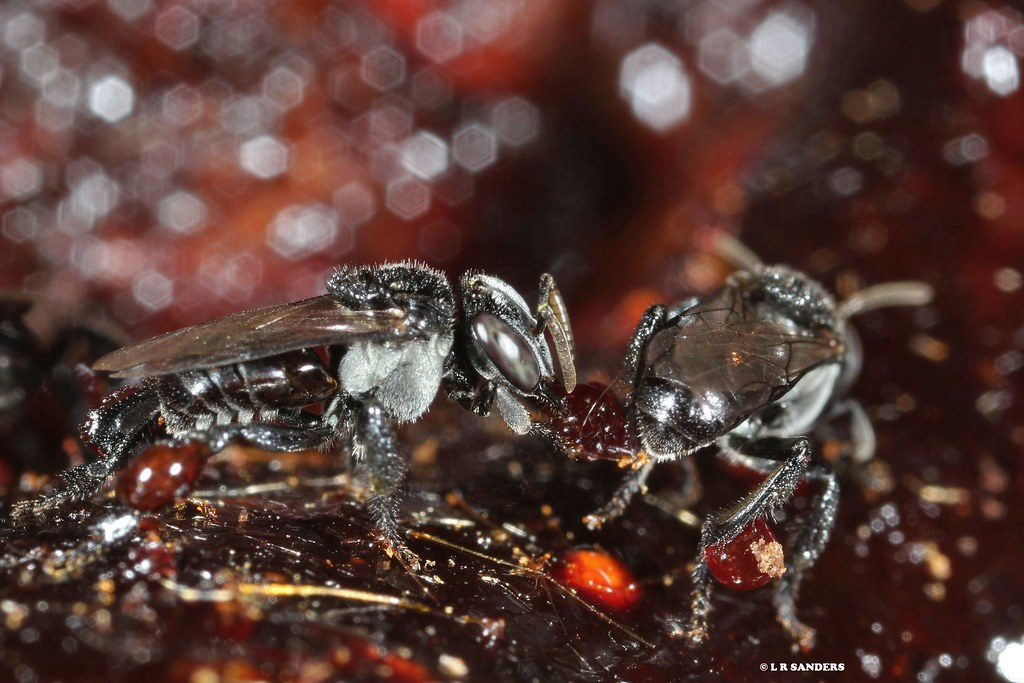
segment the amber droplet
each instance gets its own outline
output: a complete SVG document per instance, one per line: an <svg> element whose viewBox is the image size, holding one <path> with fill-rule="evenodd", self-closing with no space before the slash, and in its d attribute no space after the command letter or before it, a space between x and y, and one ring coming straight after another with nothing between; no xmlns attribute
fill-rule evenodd
<svg viewBox="0 0 1024 683"><path fill-rule="evenodd" d="M640 592L630 571L618 559L603 551L590 549L569 550L556 565L555 575L568 586L574 589L587 600L603 608L618 612L627 610L634 605L640 596Z"/></svg>
<svg viewBox="0 0 1024 683"><path fill-rule="evenodd" d="M632 453L628 443L625 414L618 400L608 386L600 383L579 384L566 398L566 411L553 415L549 425L557 440L573 458L586 461L605 459L618 460Z"/></svg>
<svg viewBox="0 0 1024 683"><path fill-rule="evenodd" d="M177 572L176 560L173 553L160 540L147 540L142 543L131 547L127 555L127 559L132 572L139 577L155 579L166 578L172 578Z"/></svg>
<svg viewBox="0 0 1024 683"><path fill-rule="evenodd" d="M127 506L144 511L154 510L169 504L189 490L202 471L212 453L207 445L197 442L176 445L162 444L154 445L135 458L117 477L116 490L119 500Z"/></svg>
<svg viewBox="0 0 1024 683"><path fill-rule="evenodd" d="M705 551L705 558L709 569L713 577L724 585L739 590L752 590L767 584L771 579L782 575L785 570L781 552L781 545L768 523L761 517L743 529L735 538L727 542L707 547Z"/></svg>

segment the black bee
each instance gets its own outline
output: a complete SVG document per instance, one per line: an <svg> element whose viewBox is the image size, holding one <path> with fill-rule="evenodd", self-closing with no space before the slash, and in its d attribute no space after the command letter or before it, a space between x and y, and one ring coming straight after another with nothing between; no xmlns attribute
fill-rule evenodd
<svg viewBox="0 0 1024 683"><path fill-rule="evenodd" d="M350 442L359 477L369 494L368 505L383 549L415 569L419 561L398 538L396 490L406 470L391 424L416 420L427 410L441 384L455 401L477 413L487 415L494 404L513 431L524 434L534 428L531 408L558 409L563 401L551 388L557 382L570 392L575 384L572 337L562 299L551 275L542 276L540 298L535 313L509 284L488 275L467 273L460 282L462 316L459 322L454 292L443 273L414 262L341 268L326 281L327 294L297 302L246 311L169 333L116 351L99 359L94 368L138 383L111 394L83 425L83 434L100 451L101 459L63 472L63 488L49 496L19 503L12 513L15 519L44 512L90 497L127 462L160 422L173 441L206 443L214 453L238 438L270 451L283 452L325 447L341 436ZM550 335L558 361L558 378L545 331ZM319 404L319 414L305 409Z"/></svg>
<svg viewBox="0 0 1024 683"><path fill-rule="evenodd" d="M59 356L62 349L50 350L51 345L44 342L27 321L26 317L37 302L27 295L13 292L3 292L0 296L0 424L5 426L14 422L20 415L23 406L30 394L42 383L48 368L52 366L55 358Z"/></svg>
<svg viewBox="0 0 1024 683"><path fill-rule="evenodd" d="M625 403L627 427L638 445L637 466L608 503L586 520L592 529L621 514L634 494L643 488L656 462L680 459L715 443L724 457L765 473L766 479L745 498L705 518L692 574L693 588L689 620L672 633L698 643L707 637L711 579L704 552L711 546L729 542L754 521L784 504L802 479L822 483L790 551L786 571L777 585L774 600L779 621L800 644L810 648L814 632L796 618L795 601L801 580L823 550L835 521L839 485L829 464L813 458L808 434L841 415L850 415L853 459L861 463L872 457L875 443L873 429L861 405L845 395L861 368L860 346L848 319L857 314L880 307L922 305L931 300L932 289L920 282L895 282L865 289L840 303L811 277L784 265L766 266L740 244L722 237L720 250L740 267L717 293L702 299L687 300L669 308L661 304L649 307L635 330L625 358L625 377L630 389Z"/></svg>
<svg viewBox="0 0 1024 683"><path fill-rule="evenodd" d="M118 346L110 337L118 334L106 321L98 320L96 316L77 315L44 297L17 291L0 290L0 429L19 416L26 402L37 388L47 380L71 355L84 356L88 353L102 353ZM83 346L83 353L72 353L75 346Z"/></svg>
<svg viewBox="0 0 1024 683"><path fill-rule="evenodd" d="M60 467L63 450L60 445L62 438L75 433L74 425L86 412L90 382L94 377L86 364L99 355L117 347L118 330L100 316L71 310L66 306L45 297L18 291L0 290L0 445L6 458L19 469L48 470ZM54 423L68 424L68 429L54 429Z"/></svg>

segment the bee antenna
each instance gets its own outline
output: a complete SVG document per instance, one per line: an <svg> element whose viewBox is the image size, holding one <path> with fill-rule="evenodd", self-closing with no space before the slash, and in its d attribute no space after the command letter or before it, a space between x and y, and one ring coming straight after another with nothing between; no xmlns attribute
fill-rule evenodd
<svg viewBox="0 0 1024 683"><path fill-rule="evenodd" d="M874 309L897 306L921 306L929 303L934 298L934 289L928 284L918 281L899 281L872 286L855 293L838 305L837 314L840 319L846 319Z"/></svg>
<svg viewBox="0 0 1024 683"><path fill-rule="evenodd" d="M756 272L763 267L763 262L754 252L733 236L721 231L715 231L711 237L711 246L715 253L730 263L738 269L750 272Z"/></svg>

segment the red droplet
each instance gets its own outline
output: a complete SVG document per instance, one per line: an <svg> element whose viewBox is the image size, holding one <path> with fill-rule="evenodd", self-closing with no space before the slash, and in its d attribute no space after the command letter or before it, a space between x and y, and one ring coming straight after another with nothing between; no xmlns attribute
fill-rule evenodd
<svg viewBox="0 0 1024 683"><path fill-rule="evenodd" d="M606 384L595 383L580 384L566 398L566 411L552 415L549 426L559 442L573 458L586 461L601 459L619 459L632 454L627 438L625 415L616 397Z"/></svg>
<svg viewBox="0 0 1024 683"><path fill-rule="evenodd" d="M127 556L132 572L142 578L156 579L173 577L177 571L177 565L175 555L160 540L147 540L140 544L132 547L129 551Z"/></svg>
<svg viewBox="0 0 1024 683"><path fill-rule="evenodd" d="M727 542L710 546L705 549L705 558L709 569L713 577L724 585L739 590L750 590L758 588L784 573L785 567L782 562L781 547L772 529L764 519L758 518L744 529L734 538Z"/></svg>
<svg viewBox="0 0 1024 683"><path fill-rule="evenodd" d="M154 510L169 504L189 490L202 471L212 451L204 444L191 442L183 445L158 444L151 447L135 458L117 477L116 490L119 499L125 505L143 511Z"/></svg>
<svg viewBox="0 0 1024 683"><path fill-rule="evenodd" d="M624 611L633 606L640 596L640 592L630 571L616 558L602 551L589 549L571 550L556 564L555 575L568 586L574 589L590 602L597 603L602 607L615 611Z"/></svg>

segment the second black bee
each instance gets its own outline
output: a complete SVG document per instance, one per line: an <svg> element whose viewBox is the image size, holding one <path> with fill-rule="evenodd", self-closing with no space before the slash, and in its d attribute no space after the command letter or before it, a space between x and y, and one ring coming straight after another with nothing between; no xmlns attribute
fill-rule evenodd
<svg viewBox="0 0 1024 683"><path fill-rule="evenodd" d="M767 266L741 244L720 235L718 249L740 267L715 294L678 303L670 308L660 304L649 307L635 330L625 360L627 426L636 445L636 468L606 505L586 519L593 529L623 513L632 497L643 489L656 463L684 459L707 446L716 445L724 458L763 474L764 480L744 498L707 516L701 528L700 544L692 569L693 586L689 619L671 632L698 645L708 636L711 578L706 551L735 539L743 530L785 504L803 479L821 483L793 543L785 573L776 586L774 600L779 622L806 649L813 643L814 631L797 618L795 604L802 579L823 551L836 517L839 485L830 463L812 457L811 436L841 415L851 418L851 453L856 464L863 464L874 455L874 432L864 409L846 393L860 372L861 352L850 318L866 311L889 306L920 306L931 300L932 288L921 282L894 282L868 288L839 303L823 286L805 274L784 265Z"/></svg>

